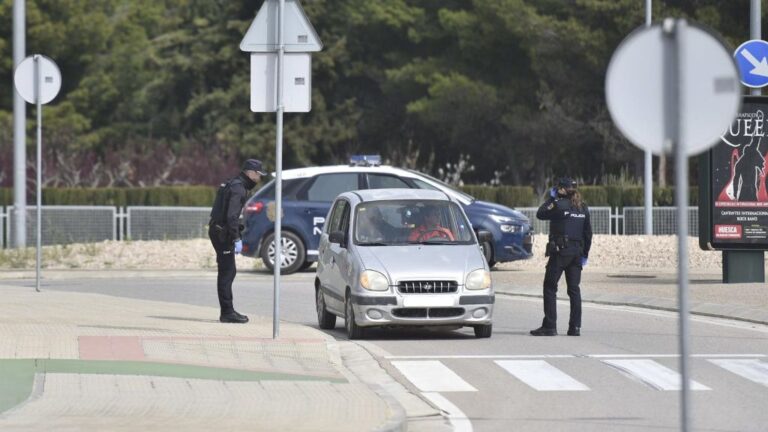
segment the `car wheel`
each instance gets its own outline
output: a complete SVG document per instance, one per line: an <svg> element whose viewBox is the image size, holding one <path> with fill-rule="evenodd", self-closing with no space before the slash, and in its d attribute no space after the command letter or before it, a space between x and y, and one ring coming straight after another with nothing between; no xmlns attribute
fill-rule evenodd
<svg viewBox="0 0 768 432"><path fill-rule="evenodd" d="M485 325L475 325L474 327L474 331L476 338L490 338L492 334L492 324L489 324Z"/></svg>
<svg viewBox="0 0 768 432"><path fill-rule="evenodd" d="M299 237L291 231L282 231L281 236L282 249L281 256L281 272L284 274L290 274L298 271L305 262L305 246ZM270 271L274 270L275 251L274 232L265 239L264 248L262 246L261 257L265 265Z"/></svg>
<svg viewBox="0 0 768 432"><path fill-rule="evenodd" d="M316 291L316 308L317 312L318 324L320 328L325 330L334 329L336 324L336 316L327 311L322 291L319 287Z"/></svg>
<svg viewBox="0 0 768 432"><path fill-rule="evenodd" d="M301 271L309 269L314 263L315 262L309 261L305 261L299 269L299 271Z"/></svg>
<svg viewBox="0 0 768 432"><path fill-rule="evenodd" d="M493 260L493 247L491 243L489 242L485 242L481 244L481 246L482 252L487 262L488 262L489 268L494 266L497 262Z"/></svg>
<svg viewBox="0 0 768 432"><path fill-rule="evenodd" d="M345 326L348 338L352 340L362 338L364 335L364 329L356 324L355 319L354 313L354 309L352 304L351 295L347 295L345 303Z"/></svg>

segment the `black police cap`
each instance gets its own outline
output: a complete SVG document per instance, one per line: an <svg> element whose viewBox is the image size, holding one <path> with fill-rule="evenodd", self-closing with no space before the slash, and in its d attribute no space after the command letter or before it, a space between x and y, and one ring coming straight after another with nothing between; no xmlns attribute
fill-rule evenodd
<svg viewBox="0 0 768 432"><path fill-rule="evenodd" d="M242 170L245 171L251 170L256 172L263 176L267 175L263 170L262 161L255 159L249 159L244 162Z"/></svg>
<svg viewBox="0 0 768 432"><path fill-rule="evenodd" d="M577 187L577 182L573 179L569 177L562 177L558 182L558 188L572 189L576 189Z"/></svg>

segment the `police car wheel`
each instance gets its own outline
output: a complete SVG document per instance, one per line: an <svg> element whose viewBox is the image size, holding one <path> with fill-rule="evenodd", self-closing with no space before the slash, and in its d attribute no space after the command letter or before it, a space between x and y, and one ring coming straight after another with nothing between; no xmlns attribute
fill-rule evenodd
<svg viewBox="0 0 768 432"><path fill-rule="evenodd" d="M496 263L496 262L493 258L493 248L490 242L486 242L481 244L482 252L485 258L488 263L489 267L493 267Z"/></svg>
<svg viewBox="0 0 768 432"><path fill-rule="evenodd" d="M281 272L284 274L290 274L299 270L305 262L305 246L299 237L295 234L289 231L283 231L281 235L282 239L281 266ZM266 267L271 271L274 269L275 250L274 239L274 232L265 239L264 247L262 247L261 257Z"/></svg>

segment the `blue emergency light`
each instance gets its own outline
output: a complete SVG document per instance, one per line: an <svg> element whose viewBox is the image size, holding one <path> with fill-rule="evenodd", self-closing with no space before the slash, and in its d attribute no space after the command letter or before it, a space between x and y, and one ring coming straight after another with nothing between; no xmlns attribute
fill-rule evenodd
<svg viewBox="0 0 768 432"><path fill-rule="evenodd" d="M381 166L381 155L354 155L350 157L350 166Z"/></svg>

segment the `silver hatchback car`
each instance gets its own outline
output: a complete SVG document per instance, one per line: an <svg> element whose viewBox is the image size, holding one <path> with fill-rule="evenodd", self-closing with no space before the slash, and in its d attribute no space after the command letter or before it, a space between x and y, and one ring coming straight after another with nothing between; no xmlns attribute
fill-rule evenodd
<svg viewBox="0 0 768 432"><path fill-rule="evenodd" d="M317 315L320 328L334 329L337 316L345 319L347 334L352 339L364 337L365 330L372 327L403 326L472 326L477 338L490 338L492 331L492 315L495 298L489 268L479 245L491 233L481 232L475 234L462 208L447 195L438 191L410 189L375 189L343 193L336 198L327 217L319 246L319 258L315 282Z"/></svg>

